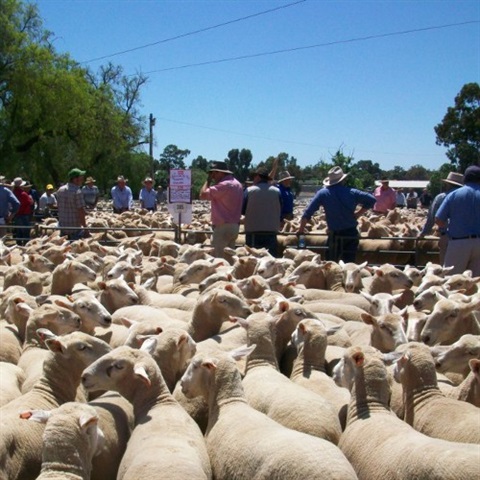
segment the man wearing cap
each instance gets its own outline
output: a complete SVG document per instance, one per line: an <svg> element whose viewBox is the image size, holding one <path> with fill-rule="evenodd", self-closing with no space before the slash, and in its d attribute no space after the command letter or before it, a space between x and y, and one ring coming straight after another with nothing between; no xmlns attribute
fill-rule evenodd
<svg viewBox="0 0 480 480"><path fill-rule="evenodd" d="M208 176L207 180L201 188L199 196L201 200L209 200L211 203L211 217L213 232L211 242L215 252L215 256L221 258L225 257L224 247L235 248L235 242L238 236L243 197L243 189L241 184L238 180L234 178L233 173L228 168L226 162L217 161L212 163L208 171Z"/></svg>
<svg viewBox="0 0 480 480"><path fill-rule="evenodd" d="M375 189L373 194L376 200L373 210L375 213L386 214L391 210L395 208L397 202L396 193L389 185L389 180L386 178L381 178L381 185Z"/></svg>
<svg viewBox="0 0 480 480"><path fill-rule="evenodd" d="M100 194L97 186L95 185L96 181L93 177L90 176L85 179L85 184L82 188L82 192L87 210L91 210L95 209L99 199Z"/></svg>
<svg viewBox="0 0 480 480"><path fill-rule="evenodd" d="M131 189L126 184L128 180L122 176L118 176L117 181L117 185L111 189L111 195L113 202L113 209L114 213L121 213L130 210L133 206L133 197Z"/></svg>
<svg viewBox="0 0 480 480"><path fill-rule="evenodd" d="M20 203L20 206L13 220L14 225L21 227L14 230L14 234L18 244L21 245L25 245L30 238L30 226L32 207L34 204L32 197L24 190L28 183L20 177L16 177L13 182L13 193Z"/></svg>
<svg viewBox="0 0 480 480"><path fill-rule="evenodd" d="M278 188L270 183L271 179L266 168L261 167L256 170L253 178L254 184L245 190L242 211L245 217L244 223L245 225L246 245L251 247L258 248L267 248L270 254L276 258L278 255L278 250L277 235L280 228L280 221L282 206L282 201L280 191Z"/></svg>
<svg viewBox="0 0 480 480"><path fill-rule="evenodd" d="M73 230L62 230L61 235L67 235L70 240L76 240L90 235L86 229L86 210L85 203L81 188L83 182L84 176L86 172L74 167L69 171L68 176L69 180L68 183L60 187L56 194L57 199L59 224L60 228L67 227L79 227L79 229Z"/></svg>
<svg viewBox="0 0 480 480"><path fill-rule="evenodd" d="M448 227L449 240L445 256L444 267L454 266L450 274L462 273L467 269L471 270L474 277L480 276L480 165L471 165L464 171L464 185L448 194L435 215L435 221L440 228Z"/></svg>
<svg viewBox="0 0 480 480"><path fill-rule="evenodd" d="M427 235L431 235L433 227L435 224L435 217L438 210L448 193L462 186L463 186L463 175L456 172L450 172L446 179L441 179L445 186L445 191L435 196L429 208L425 224L419 236L423 237ZM447 227L439 228L439 232L440 236L438 244L439 250L439 261L442 266L444 263L446 250L448 243Z"/></svg>
<svg viewBox="0 0 480 480"><path fill-rule="evenodd" d="M359 233L357 229L357 218L368 209L373 208L376 201L374 195L343 185L348 174L344 173L341 167L337 166L329 170L328 176L323 182L324 187L318 191L304 212L300 224L298 234L303 235L307 223L320 206L324 207L328 229L328 246L327 259L338 262L341 258L344 262L355 262L356 253L359 242ZM358 204L361 208L357 211Z"/></svg>
<svg viewBox="0 0 480 480"><path fill-rule="evenodd" d="M18 210L20 206L20 202L13 193L6 185L4 176L0 176L0 225L4 225L9 223L14 217ZM0 230L0 233L3 235L5 231Z"/></svg>
<svg viewBox="0 0 480 480"><path fill-rule="evenodd" d="M141 208L150 211L155 211L157 208L157 194L153 187L154 183L152 178L148 177L143 181L144 186L141 190L139 195L140 205L141 203Z"/></svg>
<svg viewBox="0 0 480 480"><path fill-rule="evenodd" d="M54 194L54 188L52 184L48 184L46 187L46 191L42 194L39 200L39 211L41 215L48 216L51 214L53 208L55 211L57 208L57 202L56 198Z"/></svg>

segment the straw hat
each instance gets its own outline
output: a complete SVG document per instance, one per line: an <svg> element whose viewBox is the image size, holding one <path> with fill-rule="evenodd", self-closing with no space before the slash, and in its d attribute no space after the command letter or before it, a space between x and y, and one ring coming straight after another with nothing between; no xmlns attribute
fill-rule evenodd
<svg viewBox="0 0 480 480"><path fill-rule="evenodd" d="M455 172L450 172L447 177L446 179L442 179L443 182L451 184L458 186L463 186L464 182L464 178L462 174Z"/></svg>
<svg viewBox="0 0 480 480"><path fill-rule="evenodd" d="M278 177L278 181L279 183L283 181L289 180L290 179L294 179L295 177L290 175L288 171L283 171L279 173Z"/></svg>
<svg viewBox="0 0 480 480"><path fill-rule="evenodd" d="M28 182L24 181L21 177L16 177L13 181L14 188L15 187L26 187L31 186Z"/></svg>
<svg viewBox="0 0 480 480"><path fill-rule="evenodd" d="M146 177L143 182L143 184L150 183L152 183L153 186L154 182L152 178L150 177Z"/></svg>
<svg viewBox="0 0 480 480"><path fill-rule="evenodd" d="M337 184L344 180L344 179L349 175L344 173L341 167L336 166L331 169L330 169L328 173L328 177L324 179L323 184L325 186L332 186Z"/></svg>
<svg viewBox="0 0 480 480"><path fill-rule="evenodd" d="M119 175L117 178L117 182L122 182L127 183L128 181L128 179L125 179L123 175Z"/></svg>
<svg viewBox="0 0 480 480"><path fill-rule="evenodd" d="M96 180L92 177L90 176L86 178L85 183L87 184L92 183L96 183Z"/></svg>

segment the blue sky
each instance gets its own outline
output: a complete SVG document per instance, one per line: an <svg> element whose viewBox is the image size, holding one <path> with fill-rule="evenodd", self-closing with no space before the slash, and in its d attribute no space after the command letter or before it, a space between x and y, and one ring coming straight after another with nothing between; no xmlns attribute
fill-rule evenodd
<svg viewBox="0 0 480 480"><path fill-rule="evenodd" d="M156 117L154 155L157 159L167 144L192 151L187 163L201 154L209 160L222 160L232 148L250 148L254 164L285 151L297 159L299 166L313 165L320 160L328 161L339 148L357 160L371 159L386 170L398 165L406 169L417 163L434 170L447 161L444 148L435 144L434 126L439 123L465 83L480 81L480 22L425 30L429 28L480 20L480 0L366 1L281 0L41 0L36 2L46 28L54 32L56 51L70 53L75 60L86 63L94 70L108 61L122 65L126 74L146 72L149 80L142 93L142 113ZM313 45L322 46L198 66L178 68L194 64L281 50L289 50ZM271 10L275 11L170 41L163 40ZM161 41L156 45L96 61L89 60ZM398 35L378 36L413 30L419 31Z"/></svg>

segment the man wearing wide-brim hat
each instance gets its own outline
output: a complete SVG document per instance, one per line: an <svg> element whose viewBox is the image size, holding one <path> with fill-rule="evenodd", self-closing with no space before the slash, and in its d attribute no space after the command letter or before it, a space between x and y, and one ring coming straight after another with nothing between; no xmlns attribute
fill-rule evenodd
<svg viewBox="0 0 480 480"><path fill-rule="evenodd" d="M96 181L91 175L85 179L85 184L82 188L82 192L87 210L91 210L95 209L99 199L100 193L98 187L95 185Z"/></svg>
<svg viewBox="0 0 480 480"><path fill-rule="evenodd" d="M316 211L322 206L325 212L328 229L328 246L327 259L338 262L341 258L344 262L355 262L356 253L359 242L359 233L357 227L357 218L369 209L373 207L376 201L374 195L343 185L349 173L344 173L341 167L335 166L329 170L328 175L323 182L324 187L317 192L302 216L298 233L304 234L306 225Z"/></svg>
<svg viewBox="0 0 480 480"><path fill-rule="evenodd" d="M125 179L123 175L117 176L117 184L111 190L111 195L113 203L113 209L114 213L121 213L129 210L133 208L133 195L131 190L129 186L127 185L128 179Z"/></svg>
<svg viewBox="0 0 480 480"><path fill-rule="evenodd" d="M235 248L235 244L239 231L239 227L243 197L243 188L240 182L234 178L233 173L224 161L213 161L209 167L207 180L201 188L200 195L200 200L209 200L211 203L211 219L213 232L211 242L216 257L225 258L225 247Z"/></svg>
<svg viewBox="0 0 480 480"><path fill-rule="evenodd" d="M453 267L451 274L462 273L467 270L471 270L473 277L480 276L480 165L471 165L464 171L464 185L449 193L444 199L435 216L435 221L440 228L448 227L447 235L449 239L445 256L444 267Z"/></svg>
<svg viewBox="0 0 480 480"><path fill-rule="evenodd" d="M295 196L292 190L292 181L295 177L290 174L287 170L279 172L275 185L280 191L282 200L281 220L283 225L284 220L293 220L294 202ZM279 159L280 158L276 157L273 162L272 170L270 172L270 177L275 178L278 167Z"/></svg>
<svg viewBox="0 0 480 480"><path fill-rule="evenodd" d="M446 178L442 180L446 190L436 195L429 208L427 215L426 221L422 230L419 235L421 237L432 234L433 227L435 224L435 217L438 210L446 197L448 193L462 186L464 178L461 173L454 172L450 172ZM443 266L448 243L447 227L438 227L439 237L438 245L439 249L439 263Z"/></svg>
<svg viewBox="0 0 480 480"><path fill-rule="evenodd" d="M139 198L141 206L141 208L145 209L149 211L155 211L157 207L157 194L154 188L153 189L154 184L154 180L150 177L146 177L143 182L143 186L139 194Z"/></svg>
<svg viewBox="0 0 480 480"><path fill-rule="evenodd" d="M78 168L72 168L68 173L68 183L60 187L56 193L59 224L61 229L61 234L68 236L69 240L79 240L77 239L88 237L89 233L86 229L86 207L81 187L83 183L84 177L86 172Z"/></svg>

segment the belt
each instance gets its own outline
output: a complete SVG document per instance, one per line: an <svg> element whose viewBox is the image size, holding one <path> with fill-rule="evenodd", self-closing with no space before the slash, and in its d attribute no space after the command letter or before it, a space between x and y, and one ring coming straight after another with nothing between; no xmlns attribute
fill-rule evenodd
<svg viewBox="0 0 480 480"><path fill-rule="evenodd" d="M476 234L472 234L474 235L470 235L461 237L452 237L451 240L458 240L469 239L473 239L480 238L480 235Z"/></svg>

